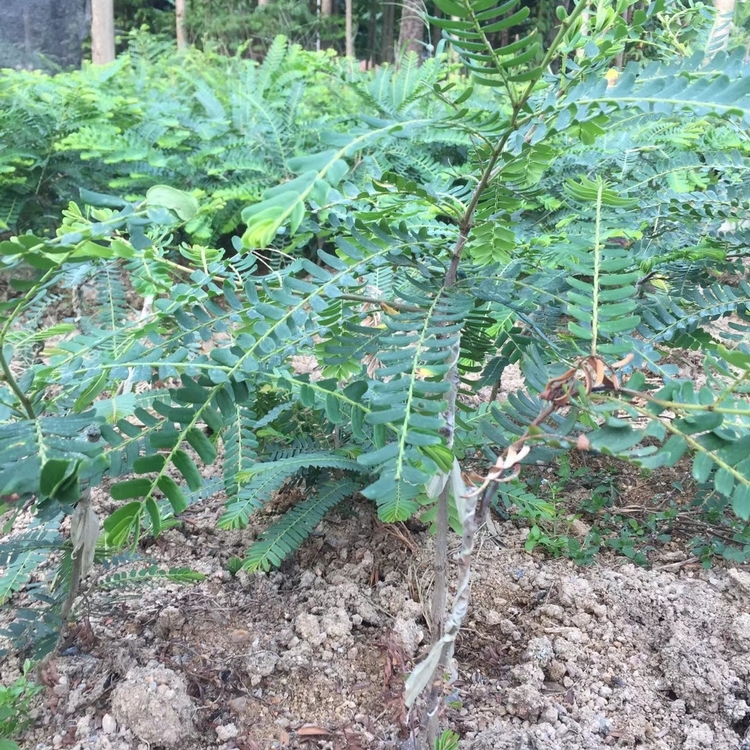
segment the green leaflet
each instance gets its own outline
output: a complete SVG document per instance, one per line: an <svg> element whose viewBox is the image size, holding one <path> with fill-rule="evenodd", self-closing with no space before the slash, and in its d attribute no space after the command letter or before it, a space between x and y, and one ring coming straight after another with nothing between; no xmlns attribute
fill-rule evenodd
<svg viewBox="0 0 750 750"><path fill-rule="evenodd" d="M261 534L260 538L248 550L243 566L248 571L268 570L272 567L278 567L282 561L299 548L304 541L328 512L356 491L360 485L350 481L338 481L321 485L314 494L283 515L280 520L273 524Z"/></svg>

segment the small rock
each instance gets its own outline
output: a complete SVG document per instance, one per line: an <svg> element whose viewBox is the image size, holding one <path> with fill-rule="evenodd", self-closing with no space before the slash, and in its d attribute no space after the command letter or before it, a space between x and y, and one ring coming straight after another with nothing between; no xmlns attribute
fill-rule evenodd
<svg viewBox="0 0 750 750"><path fill-rule="evenodd" d="M505 619L502 614L495 610L486 610L484 614L486 624L490 626L496 626L500 624Z"/></svg>
<svg viewBox="0 0 750 750"><path fill-rule="evenodd" d="M60 697L64 697L68 694L69 690L69 684L61 682L54 686L52 690L55 695Z"/></svg>
<svg viewBox="0 0 750 750"><path fill-rule="evenodd" d="M569 532L571 535L580 539L584 539L588 535L591 530L590 526L580 519L574 519L569 527Z"/></svg>
<svg viewBox="0 0 750 750"><path fill-rule="evenodd" d="M308 613L301 613L295 620L295 631L302 640L311 640L320 634L320 622L316 616Z"/></svg>
<svg viewBox="0 0 750 750"><path fill-rule="evenodd" d="M732 634L737 645L745 651L750 651L750 614L746 613L742 613L733 618L732 625Z"/></svg>
<svg viewBox="0 0 750 750"><path fill-rule="evenodd" d="M228 701L229 708L236 714L241 715L246 711L250 702L248 698L244 697L238 697Z"/></svg>
<svg viewBox="0 0 750 750"><path fill-rule="evenodd" d="M540 720L549 724L554 727L558 722L559 716L558 710L553 706L549 706L541 713Z"/></svg>
<svg viewBox="0 0 750 750"><path fill-rule="evenodd" d="M112 714L118 723L129 728L136 737L144 742L169 749L181 747L193 736L194 704L188 693L185 679L172 670L162 667L138 667L129 671L124 679L113 691L111 704ZM158 689L165 686L164 692Z"/></svg>
<svg viewBox="0 0 750 750"><path fill-rule="evenodd" d="M312 588L315 583L317 577L314 572L309 570L305 570L302 574L300 580L299 587L305 589Z"/></svg>
<svg viewBox="0 0 750 750"><path fill-rule="evenodd" d="M361 598L357 603L356 608L356 612L362 619L362 621L372 625L380 625L380 616L372 603L365 598Z"/></svg>
<svg viewBox="0 0 750 750"><path fill-rule="evenodd" d="M117 722L111 714L107 713L102 718L102 731L106 734L114 734L117 730Z"/></svg>
<svg viewBox="0 0 750 750"><path fill-rule="evenodd" d="M304 641L283 653L279 664L279 668L288 672L303 668L308 668L312 661L312 648L309 642Z"/></svg>
<svg viewBox="0 0 750 750"><path fill-rule="evenodd" d="M547 666L553 659L554 655L554 651L552 643L548 637L543 636L530 639L527 646L525 658L536 663L543 668Z"/></svg>
<svg viewBox="0 0 750 750"><path fill-rule="evenodd" d="M686 738L683 746L683 750L700 750L704 748L714 748L714 732L708 724L693 720L690 727L686 733Z"/></svg>
<svg viewBox="0 0 750 750"><path fill-rule="evenodd" d="M566 674L566 665L562 662L558 660L552 660L547 669L547 673L551 681L560 683Z"/></svg>
<svg viewBox="0 0 750 750"><path fill-rule="evenodd" d="M85 715L78 719L77 723L76 732L76 737L83 739L87 738L90 733L91 729L90 725L91 723L91 718L89 715Z"/></svg>
<svg viewBox="0 0 750 750"><path fill-rule="evenodd" d="M611 722L602 714L597 714L593 720L591 726L592 733L607 737L611 731Z"/></svg>
<svg viewBox="0 0 750 750"><path fill-rule="evenodd" d="M530 684L539 687L543 684L544 678L544 674L538 665L532 662L526 662L514 666L510 669L509 676L516 684L521 685Z"/></svg>
<svg viewBox="0 0 750 750"><path fill-rule="evenodd" d="M740 589L747 593L750 593L750 573L733 568L727 571L728 577L735 582Z"/></svg>
<svg viewBox="0 0 750 750"><path fill-rule="evenodd" d="M179 609L173 606L167 606L158 615L154 628L156 635L163 639L168 639L173 632L178 631L185 625L186 619Z"/></svg>
<svg viewBox="0 0 750 750"><path fill-rule="evenodd" d="M552 619L562 622L565 616L565 611L562 606L555 604L544 604L539 609L540 613Z"/></svg>
<svg viewBox="0 0 750 750"><path fill-rule="evenodd" d="M561 605L568 607L573 606L583 610L590 601L591 603L592 595L591 584L584 578L577 576L571 576L571 577L561 580L558 586L558 596Z"/></svg>
<svg viewBox="0 0 750 750"><path fill-rule="evenodd" d="M322 626L323 630L329 637L336 638L340 638L344 637L350 633L352 628L352 623L346 610L342 608L336 608L324 614L322 618Z"/></svg>
<svg viewBox="0 0 750 750"><path fill-rule="evenodd" d="M232 723L224 725L220 725L216 727L217 738L222 742L226 742L230 739L239 736L239 729Z"/></svg>
<svg viewBox="0 0 750 750"><path fill-rule="evenodd" d="M509 713L514 715L524 720L535 721L540 715L543 705L543 699L537 688L529 684L525 684L518 687L509 689L506 694L505 705Z"/></svg>
<svg viewBox="0 0 750 750"><path fill-rule="evenodd" d="M576 625L579 629L584 630L588 628L592 621L592 616L585 612L577 612L571 619L572 623Z"/></svg>
<svg viewBox="0 0 750 750"><path fill-rule="evenodd" d="M252 675L260 677L266 677L271 675L274 671L279 660L279 656L274 652L267 650L255 652L249 655L247 659L246 665L248 672Z"/></svg>
<svg viewBox="0 0 750 750"><path fill-rule="evenodd" d="M251 639L251 634L249 631L242 629L234 629L229 632L229 640L233 643L245 643Z"/></svg>
<svg viewBox="0 0 750 750"><path fill-rule="evenodd" d="M379 597L380 603L386 611L390 612L395 617L401 617L405 619L418 619L422 614L422 607L420 603L413 600L403 588L397 586L385 585L379 591Z"/></svg>
<svg viewBox="0 0 750 750"><path fill-rule="evenodd" d="M393 627L393 632L396 639L409 657L413 657L424 639L424 632L414 620L397 618Z"/></svg>

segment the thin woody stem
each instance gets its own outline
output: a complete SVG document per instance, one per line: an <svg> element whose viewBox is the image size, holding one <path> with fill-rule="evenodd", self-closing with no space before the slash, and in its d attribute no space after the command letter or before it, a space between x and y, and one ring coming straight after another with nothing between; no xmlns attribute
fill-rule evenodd
<svg viewBox="0 0 750 750"><path fill-rule="evenodd" d="M493 481L484 490L480 501L473 500L475 510L468 514L465 522L459 566L459 588L455 596L453 610L446 620L444 614L447 607L447 583L448 509L450 494L447 487L439 495L436 536L435 583L432 604L433 619L440 618L433 626L434 643L447 636L452 636L444 644L438 665L433 676L424 721L427 731L427 740L430 750L434 745L439 730L438 713L442 691L442 678L453 652L453 641L460 627L468 605L470 594L471 559L477 532L482 523L491 497L497 488ZM492 151L459 224L459 233L452 251L450 264L443 281L444 291L450 290L457 282L459 268L473 224L476 211L482 196L489 183L502 173L503 166L496 167L511 135L518 130L520 115L534 91L538 78L528 84L519 98L514 103L507 129ZM446 396L448 404L443 416L446 422L446 444L449 449L453 447L455 417L458 397L458 357L449 356L450 368L447 378L452 385ZM589 0L580 0L572 12L561 24L557 34L545 56L541 70L548 66L570 27L576 22L588 5Z"/></svg>

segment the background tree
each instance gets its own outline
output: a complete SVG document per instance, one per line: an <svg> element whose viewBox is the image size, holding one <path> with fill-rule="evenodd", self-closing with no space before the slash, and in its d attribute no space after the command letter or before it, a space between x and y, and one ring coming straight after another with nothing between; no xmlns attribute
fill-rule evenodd
<svg viewBox="0 0 750 750"><path fill-rule="evenodd" d="M92 63L97 64L106 64L115 60L115 37L114 14L114 0L92 0L91 7L92 15L91 30L92 52Z"/></svg>
<svg viewBox="0 0 750 750"><path fill-rule="evenodd" d="M423 44L424 24L422 18L424 7L422 0L403 0L398 46L398 54L401 55L407 52L415 52L421 55L424 49Z"/></svg>
<svg viewBox="0 0 750 750"><path fill-rule="evenodd" d="M735 0L714 0L714 7L716 14L715 20L707 44L707 51L710 57L720 51L726 50L728 46L733 23L733 18L735 11Z"/></svg>
<svg viewBox="0 0 750 750"><path fill-rule="evenodd" d="M353 24L353 0L345 0L345 32L346 56L352 58L355 56Z"/></svg>
<svg viewBox="0 0 750 750"><path fill-rule="evenodd" d="M118 52L128 46L128 36L130 32L147 27L150 33L174 37L176 30L176 12L177 8L175 0L122 0L115 0L115 29L121 33L121 37L118 41ZM192 0L180 0L185 7L186 19L191 10Z"/></svg>
<svg viewBox="0 0 750 750"><path fill-rule="evenodd" d="M382 20L382 61L390 63L394 61L394 37L395 15L395 3L390 0L383 1Z"/></svg>
<svg viewBox="0 0 750 750"><path fill-rule="evenodd" d="M28 0L3 0L0 4L0 68L56 70L81 66L83 41L90 35L90 19L86 11L85 0L38 0L33 3Z"/></svg>
<svg viewBox="0 0 750 750"><path fill-rule="evenodd" d="M370 68L374 65L376 57L376 50L375 46L377 37L377 24L379 5L378 0L370 0L368 12L369 14L369 21L367 29L367 38L366 57Z"/></svg>
<svg viewBox="0 0 750 750"><path fill-rule="evenodd" d="M178 50L186 49L188 45L187 35L187 31L185 23L186 19L186 0L175 0L175 13L176 39Z"/></svg>

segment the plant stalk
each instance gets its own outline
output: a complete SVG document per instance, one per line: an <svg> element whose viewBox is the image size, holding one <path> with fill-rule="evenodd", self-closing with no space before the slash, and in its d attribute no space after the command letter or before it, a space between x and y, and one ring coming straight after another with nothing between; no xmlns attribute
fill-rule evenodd
<svg viewBox="0 0 750 750"><path fill-rule="evenodd" d="M443 674L453 655L456 638L468 610L470 600L471 566L477 533L485 521L486 513L498 485L492 481L478 498L468 500L463 526L462 542L458 566L458 581L453 607L445 623L438 669L432 678L430 691L428 695L425 719L429 749L434 748L439 732L439 710L443 693Z"/></svg>
<svg viewBox="0 0 750 750"><path fill-rule="evenodd" d="M451 615L446 619L447 582L450 482L446 484L438 499L436 538L435 580L431 612L433 621L433 642L444 641L437 667L433 673L424 721L429 749L434 748L439 731L439 710L443 687L443 677L453 653L453 644L468 607L470 592L471 558L474 547L476 534L482 522L490 499L495 490L495 484L491 483L485 489L478 503L474 499L472 509L465 512L462 546L459 565L459 583ZM536 78L529 82L519 98L512 101L512 112L506 131L492 151L459 224L459 233L452 251L450 264L443 281L443 292L450 290L457 282L459 269L479 202L488 184L502 172L502 166L496 171L496 166L511 136L519 127L519 118L540 79ZM447 378L452 386L446 395L447 407L443 415L446 423L446 446L452 450L459 384L458 352L450 352L450 368ZM589 0L580 0L572 12L562 23L543 60L540 70L545 70L568 31L588 6ZM456 348L460 349L460 338Z"/></svg>
<svg viewBox="0 0 750 750"><path fill-rule="evenodd" d="M13 374L7 361L3 350L4 348L2 340L0 340L0 365L6 382L11 390L18 399L29 420L34 420L36 417L33 406L18 384Z"/></svg>

